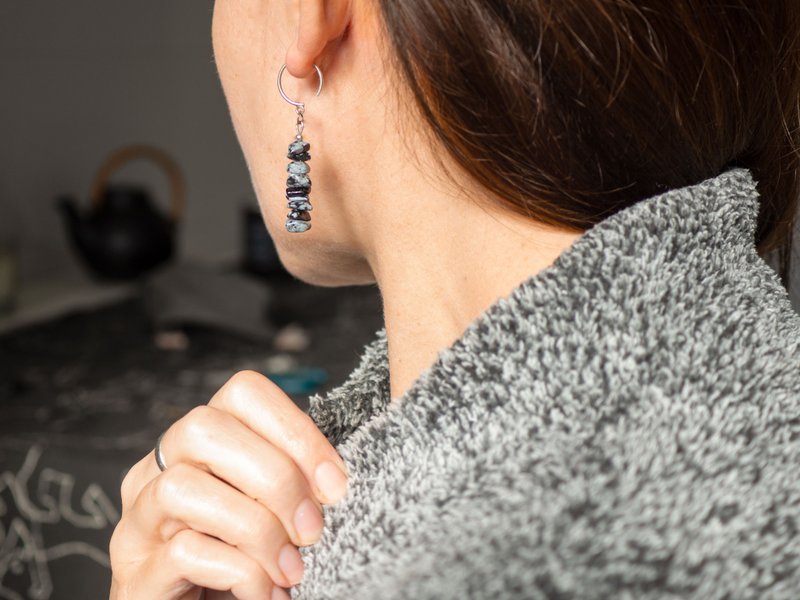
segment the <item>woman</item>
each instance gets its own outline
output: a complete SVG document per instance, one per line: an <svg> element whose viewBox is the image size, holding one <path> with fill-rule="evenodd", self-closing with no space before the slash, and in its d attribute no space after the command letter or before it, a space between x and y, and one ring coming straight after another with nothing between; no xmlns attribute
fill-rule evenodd
<svg viewBox="0 0 800 600"><path fill-rule="evenodd" d="M786 293L789 239L798 193L799 6L794 1L508 0L216 0L213 31L216 64L264 217L286 267L300 279L319 286L379 285L386 319L348 380L302 413L272 382L255 372L238 373L209 401L172 425L122 483L123 515L111 541L112 599L273 598L334 598L800 597L800 485L796 476L800 451L800 321ZM764 260L776 248L783 281Z"/></svg>

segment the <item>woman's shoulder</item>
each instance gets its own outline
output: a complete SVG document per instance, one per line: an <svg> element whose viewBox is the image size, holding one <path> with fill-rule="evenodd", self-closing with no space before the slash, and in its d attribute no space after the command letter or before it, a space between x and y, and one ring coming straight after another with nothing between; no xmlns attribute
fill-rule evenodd
<svg viewBox="0 0 800 600"><path fill-rule="evenodd" d="M800 364L798 316L764 270L757 266L751 276L768 278L758 293L740 279L737 294L714 285L687 305L615 322L596 336L598 344L587 344L588 321L575 329L576 335L534 336L536 330L514 327L517 351L487 356L462 371L447 370L461 382L443 410L414 412L403 428L384 430L407 436L375 450L377 456L394 457L370 475L380 491L362 506L358 520L391 535L370 557L372 574L362 579L364 596L390 588L416 598L511 597L511 593L610 598L626 592L639 597L757 595L771 583L788 591L785 597L796 597L800 589L800 545L796 524L800 522L800 485L795 474L800 460ZM438 384L415 398L424 405L431 394L452 389ZM412 434L409 423L425 424L427 429Z"/></svg>

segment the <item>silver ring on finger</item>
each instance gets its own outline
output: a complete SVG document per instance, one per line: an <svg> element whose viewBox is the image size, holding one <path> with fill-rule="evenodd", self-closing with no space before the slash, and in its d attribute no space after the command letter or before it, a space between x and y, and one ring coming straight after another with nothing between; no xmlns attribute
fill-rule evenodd
<svg viewBox="0 0 800 600"><path fill-rule="evenodd" d="M166 430L158 436L158 437L154 447L154 454L156 463L161 472L166 471L167 467L161 448L161 442L163 437Z"/></svg>

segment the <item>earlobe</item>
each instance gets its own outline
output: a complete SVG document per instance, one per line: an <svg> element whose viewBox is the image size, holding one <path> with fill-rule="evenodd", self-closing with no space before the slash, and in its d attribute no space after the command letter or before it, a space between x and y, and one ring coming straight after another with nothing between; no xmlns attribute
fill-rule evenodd
<svg viewBox="0 0 800 600"><path fill-rule="evenodd" d="M294 77L303 78L310 74L317 59L326 46L328 42L340 36L347 27L351 12L351 0L299 0L300 4L298 29L298 33L286 54L287 71Z"/></svg>

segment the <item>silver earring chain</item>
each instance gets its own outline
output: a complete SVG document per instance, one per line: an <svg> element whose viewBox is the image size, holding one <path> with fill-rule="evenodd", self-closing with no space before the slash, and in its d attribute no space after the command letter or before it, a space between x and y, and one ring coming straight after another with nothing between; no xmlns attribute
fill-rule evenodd
<svg viewBox="0 0 800 600"><path fill-rule="evenodd" d="M303 119L304 107L302 106L296 106L297 119L296 120L296 139L301 141L302 137L302 132L304 128L304 117Z"/></svg>

